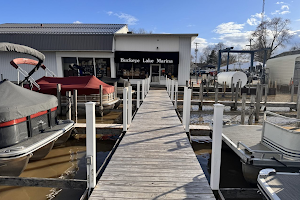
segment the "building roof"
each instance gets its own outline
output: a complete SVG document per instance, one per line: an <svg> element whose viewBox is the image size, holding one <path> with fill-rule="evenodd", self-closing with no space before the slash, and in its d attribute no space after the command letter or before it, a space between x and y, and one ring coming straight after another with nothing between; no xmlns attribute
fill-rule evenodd
<svg viewBox="0 0 300 200"><path fill-rule="evenodd" d="M296 50L294 51L290 51L284 52L275 56L271 57L270 59L281 57L292 55L300 54L300 50Z"/></svg>
<svg viewBox="0 0 300 200"><path fill-rule="evenodd" d="M128 25L125 24L75 24L77 23L69 24L58 24L42 23L44 24L38 23L8 23L4 24L0 24L0 34L113 34L115 33L122 28Z"/></svg>

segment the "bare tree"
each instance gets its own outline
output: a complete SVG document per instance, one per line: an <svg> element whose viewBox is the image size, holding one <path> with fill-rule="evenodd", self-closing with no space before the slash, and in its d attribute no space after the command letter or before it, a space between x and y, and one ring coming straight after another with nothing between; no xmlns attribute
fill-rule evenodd
<svg viewBox="0 0 300 200"><path fill-rule="evenodd" d="M289 42L289 41L292 37L292 34L290 34L290 29L288 25L290 24L290 20L288 19L283 19L280 17L276 17L274 18L265 20L258 25L256 29L253 33L252 36L254 40L255 44L253 46L254 48L259 49L270 48L270 50L267 55L267 59L271 57L271 56L278 47L285 47L285 44ZM256 54L256 58L257 60L262 62L264 59L264 52L261 52Z"/></svg>
<svg viewBox="0 0 300 200"><path fill-rule="evenodd" d="M300 50L300 43L295 43L290 49L290 51Z"/></svg>
<svg viewBox="0 0 300 200"><path fill-rule="evenodd" d="M143 28L135 29L133 28L129 30L131 32L135 34L152 34L152 31L147 31Z"/></svg>

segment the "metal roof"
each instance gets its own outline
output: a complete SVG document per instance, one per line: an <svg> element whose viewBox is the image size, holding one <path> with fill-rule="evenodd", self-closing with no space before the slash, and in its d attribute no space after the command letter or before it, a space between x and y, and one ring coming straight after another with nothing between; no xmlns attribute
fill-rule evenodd
<svg viewBox="0 0 300 200"><path fill-rule="evenodd" d="M125 26L127 25L125 24L81 24L77 23L69 24L62 24L56 23L58 24L46 23L11 23L6 23L4 24L0 24L0 34L113 34Z"/></svg>

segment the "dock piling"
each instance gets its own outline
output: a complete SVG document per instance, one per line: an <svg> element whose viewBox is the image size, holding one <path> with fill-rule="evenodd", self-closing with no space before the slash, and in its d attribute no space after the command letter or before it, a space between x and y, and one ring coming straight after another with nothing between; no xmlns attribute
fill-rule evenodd
<svg viewBox="0 0 300 200"><path fill-rule="evenodd" d="M236 83L235 93L235 97L234 108L233 106L232 110L237 110L237 104L238 96L239 86L239 82Z"/></svg>
<svg viewBox="0 0 300 200"><path fill-rule="evenodd" d="M218 84L216 83L214 84L215 88L215 102L217 105L218 101Z"/></svg>
<svg viewBox="0 0 300 200"><path fill-rule="evenodd" d="M246 93L243 93L242 96L242 102L241 117L241 124L244 125L245 121L245 113L246 99Z"/></svg>
<svg viewBox="0 0 300 200"><path fill-rule="evenodd" d="M173 103L174 97L174 80L171 80L171 100Z"/></svg>
<svg viewBox="0 0 300 200"><path fill-rule="evenodd" d="M61 99L61 84L57 84L57 92L58 106L58 115L62 115Z"/></svg>
<svg viewBox="0 0 300 200"><path fill-rule="evenodd" d="M132 86L129 86L128 89L128 123L130 126L132 119Z"/></svg>
<svg viewBox="0 0 300 200"><path fill-rule="evenodd" d="M142 101L144 101L145 95L145 80L142 80ZM124 95L124 91L123 89L123 93ZM123 98L124 100L124 97Z"/></svg>
<svg viewBox="0 0 300 200"><path fill-rule="evenodd" d="M137 108L137 110L140 106L140 81L138 81L137 84L137 106L136 104Z"/></svg>
<svg viewBox="0 0 300 200"><path fill-rule="evenodd" d="M291 102L293 102L294 94L294 84L292 80L291 82Z"/></svg>
<svg viewBox="0 0 300 200"><path fill-rule="evenodd" d="M177 111L177 107L178 93L178 83L176 80L175 85L175 108Z"/></svg>
<svg viewBox="0 0 300 200"><path fill-rule="evenodd" d="M96 171L97 173L96 164L96 138L95 117L95 102L87 102L89 103L85 103L86 109L86 153L87 173L87 187L89 190L89 194L92 187L93 189L96 185Z"/></svg>
<svg viewBox="0 0 300 200"><path fill-rule="evenodd" d="M255 120L256 122L259 121L260 104L260 101L261 97L260 99L261 92L261 88L259 82L257 85L256 98L255 113Z"/></svg>
<svg viewBox="0 0 300 200"><path fill-rule="evenodd" d="M114 98L117 99L117 90L118 92L117 82L114 82Z"/></svg>
<svg viewBox="0 0 300 200"><path fill-rule="evenodd" d="M77 104L77 91L75 88L73 91L73 110L74 108L73 114L73 118L75 123L77 123L78 119L78 115Z"/></svg>
<svg viewBox="0 0 300 200"><path fill-rule="evenodd" d="M199 106L199 110L202 110L203 108L203 82L202 81L200 82L199 95L200 105Z"/></svg>
<svg viewBox="0 0 300 200"><path fill-rule="evenodd" d="M232 96L231 101L233 101L234 97L234 89L233 76L231 79L231 90Z"/></svg>
<svg viewBox="0 0 300 200"><path fill-rule="evenodd" d="M212 150L211 169L211 176L210 185L212 190L219 190L220 175L221 157L222 136L223 118L223 113L224 105L220 104L214 104L214 111L213 122L214 120L213 127L213 133Z"/></svg>
<svg viewBox="0 0 300 200"><path fill-rule="evenodd" d="M253 124L253 120L254 108L255 96L253 95L251 95L250 100L250 110L249 114L248 125L252 125Z"/></svg>
<svg viewBox="0 0 300 200"><path fill-rule="evenodd" d="M103 87L101 84L99 87L99 106L100 116L103 117Z"/></svg>
<svg viewBox="0 0 300 200"><path fill-rule="evenodd" d="M269 91L268 87L269 88L267 83L265 86L265 87L265 92L264 96L265 94L264 98L265 96L264 101L265 105L267 102L268 89Z"/></svg>
<svg viewBox="0 0 300 200"><path fill-rule="evenodd" d="M72 115L71 114L71 91L66 91L67 106L66 107L66 118L70 120L71 120Z"/></svg>
<svg viewBox="0 0 300 200"><path fill-rule="evenodd" d="M183 102L183 106L182 121L183 125L186 130L186 121L187 121L186 119L187 115L186 117L187 111L186 112L187 106L187 93L188 87L184 87L184 93Z"/></svg>
<svg viewBox="0 0 300 200"><path fill-rule="evenodd" d="M123 132L126 132L127 130L127 111L128 113L127 108L127 93L128 89L125 87L123 90Z"/></svg>

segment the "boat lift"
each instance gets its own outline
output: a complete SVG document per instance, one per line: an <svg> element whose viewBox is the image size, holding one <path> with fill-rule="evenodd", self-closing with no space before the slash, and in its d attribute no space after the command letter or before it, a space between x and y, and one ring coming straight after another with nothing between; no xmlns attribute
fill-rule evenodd
<svg viewBox="0 0 300 200"><path fill-rule="evenodd" d="M227 66L226 71L228 71L229 61L229 54L232 53L250 53L251 57L251 62L250 73L252 76L252 70L254 58L254 53L262 51L264 51L263 72L262 70L262 82L264 82L265 78L265 74L264 69L265 71L265 66L267 58L267 52L272 49L271 48L267 48L255 50L233 50L232 51L233 47L229 47L222 50L219 50L218 55L218 66L217 70L218 74L220 72L221 62L221 54L225 52L227 52L228 56L227 57Z"/></svg>

